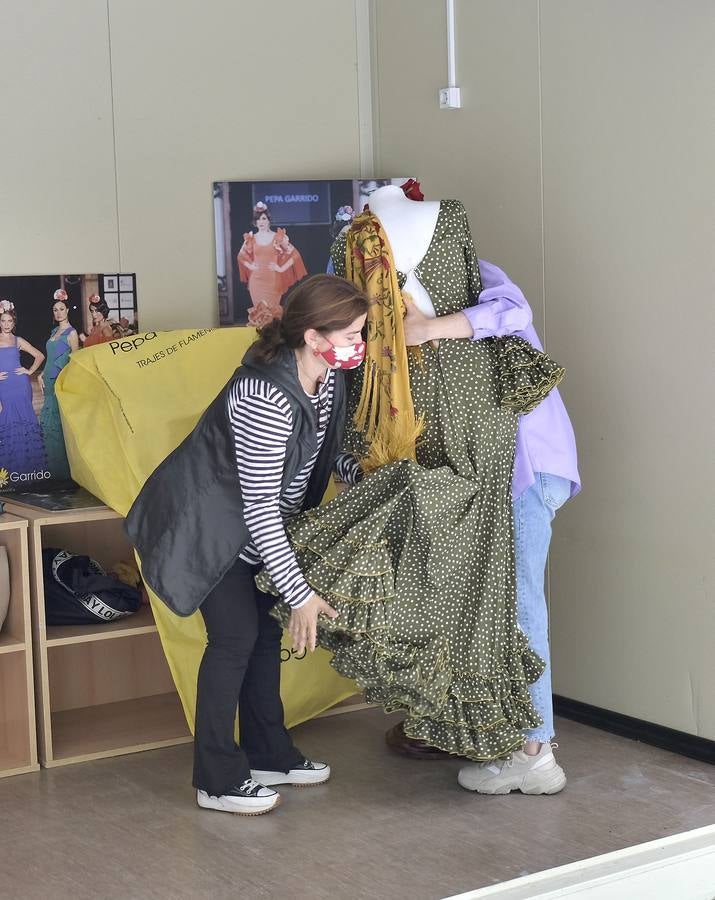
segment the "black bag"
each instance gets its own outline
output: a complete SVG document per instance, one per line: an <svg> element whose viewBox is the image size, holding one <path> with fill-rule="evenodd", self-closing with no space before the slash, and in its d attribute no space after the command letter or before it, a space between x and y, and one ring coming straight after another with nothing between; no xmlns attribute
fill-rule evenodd
<svg viewBox="0 0 715 900"><path fill-rule="evenodd" d="M46 548L42 550L46 625L67 625L108 623L137 612L141 605L141 595L139 591L106 574L98 563L87 556L76 555L65 550Z"/></svg>

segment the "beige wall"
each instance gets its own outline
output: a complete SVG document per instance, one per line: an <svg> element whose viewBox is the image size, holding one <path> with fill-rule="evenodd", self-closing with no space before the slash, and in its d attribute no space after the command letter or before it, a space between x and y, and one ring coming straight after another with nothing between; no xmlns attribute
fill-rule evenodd
<svg viewBox="0 0 715 900"><path fill-rule="evenodd" d="M137 271L141 323L144 329L216 325L217 321L211 181L263 177L352 177L360 170L355 15L353 0L273 0L261 4L221 0L167 3L162 0L35 0L6 0L0 6L0 80L3 85L2 193L0 197L0 273Z"/></svg>
<svg viewBox="0 0 715 900"><path fill-rule="evenodd" d="M0 274L36 274L112 270L117 268L118 237L112 138L112 116L106 6L91 0L70 0L66 2L7 0L0 5L0 80L2 96L2 138L0 142Z"/></svg>
<svg viewBox="0 0 715 900"><path fill-rule="evenodd" d="M709 2L668 3L600 1L595 3L542 2L542 56L547 326L552 347L567 349L571 374L568 395L578 433L586 492L559 522L552 563L552 605L557 689L567 695L705 737L715 738L715 623L712 466L715 444L713 397L713 257L715 178L714 58L715 6Z"/></svg>
<svg viewBox="0 0 715 900"><path fill-rule="evenodd" d="M549 351L569 369L563 393L576 427L584 491L557 519L551 557L551 603L555 690L563 695L702 736L715 739L715 601L713 597L713 297L715 285L712 265L715 185L713 111L715 6L708 0L681 3L644 0L457 0L458 78L465 107L459 111L439 111L436 92L447 83L444 3L425 3L418 18L411 0L379 0L376 6L378 120L376 138L381 170L418 172L428 197L457 196L466 202L481 255L502 264L527 291Z"/></svg>
<svg viewBox="0 0 715 900"><path fill-rule="evenodd" d="M531 297L538 326L543 322L539 135L537 15L535 3L471 0L457 4L459 72L469 76L460 78L464 108L458 111L438 109L438 90L447 84L445 4L439 0L420 3L420 17L413 14L416 5L409 0L378 0L374 36L377 52L374 77L377 96L375 122L376 163L380 174L406 171L418 173L427 197L456 197L465 202L479 255L506 266Z"/></svg>

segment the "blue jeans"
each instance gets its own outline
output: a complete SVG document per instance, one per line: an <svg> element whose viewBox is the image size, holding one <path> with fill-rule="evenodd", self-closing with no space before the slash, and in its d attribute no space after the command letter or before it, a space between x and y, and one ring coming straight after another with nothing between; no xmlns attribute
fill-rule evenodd
<svg viewBox="0 0 715 900"><path fill-rule="evenodd" d="M546 669L539 679L528 687L533 703L544 724L538 728L525 731L525 740L548 742L554 736L551 670L548 630L548 614L544 589L545 570L552 530L552 521L558 509L570 498L571 480L545 473L536 473L536 481L513 502L514 528L517 585L518 624L527 636L531 648L546 661Z"/></svg>

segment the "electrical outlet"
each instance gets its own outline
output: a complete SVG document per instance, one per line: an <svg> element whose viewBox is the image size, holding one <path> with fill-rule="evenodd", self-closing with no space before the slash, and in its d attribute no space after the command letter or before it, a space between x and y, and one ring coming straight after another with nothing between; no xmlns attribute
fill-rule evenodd
<svg viewBox="0 0 715 900"><path fill-rule="evenodd" d="M441 109L456 109L461 108L461 92L459 87L447 87L439 90L439 104Z"/></svg>

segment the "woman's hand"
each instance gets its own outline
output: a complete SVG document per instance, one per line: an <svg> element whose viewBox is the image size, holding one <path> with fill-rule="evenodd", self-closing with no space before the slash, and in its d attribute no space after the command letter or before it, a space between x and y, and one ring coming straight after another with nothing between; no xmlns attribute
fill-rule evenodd
<svg viewBox="0 0 715 900"><path fill-rule="evenodd" d="M20 366L14 370L14 374L19 375L25 375L29 376L32 374L27 368Z"/></svg>
<svg viewBox="0 0 715 900"><path fill-rule="evenodd" d="M333 620L339 616L338 612L319 596L314 593L305 604L291 612L288 628L294 647L299 654L307 647L312 653L316 646L317 621L319 614L324 614Z"/></svg>
<svg viewBox="0 0 715 900"><path fill-rule="evenodd" d="M433 339L431 331L431 327L434 321L419 310L411 299L406 299L405 303L406 309L403 323L405 338L405 342L407 346L417 346Z"/></svg>
<svg viewBox="0 0 715 900"><path fill-rule="evenodd" d="M251 271L254 271L259 268L258 264L248 261L242 261L242 265L246 268Z"/></svg>
<svg viewBox="0 0 715 900"><path fill-rule="evenodd" d="M6 380L8 377L9 373L7 372L0 372L0 381L2 380Z"/></svg>
<svg viewBox="0 0 715 900"><path fill-rule="evenodd" d="M268 268L272 271L276 272L280 272L282 271L280 266L276 263L273 262L269 263Z"/></svg>
<svg viewBox="0 0 715 900"><path fill-rule="evenodd" d="M37 376L37 381L40 387L41 392L44 394L45 389L43 373L39 373Z"/></svg>
<svg viewBox="0 0 715 900"><path fill-rule="evenodd" d="M422 311L418 309L413 300L408 294L403 294L405 305L405 315L403 321L406 346L416 346L430 341L436 347L441 339L452 339L473 338L473 333L472 325L466 315L462 312L436 317L428 317Z"/></svg>

